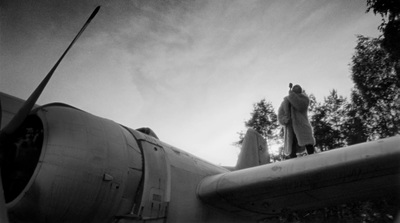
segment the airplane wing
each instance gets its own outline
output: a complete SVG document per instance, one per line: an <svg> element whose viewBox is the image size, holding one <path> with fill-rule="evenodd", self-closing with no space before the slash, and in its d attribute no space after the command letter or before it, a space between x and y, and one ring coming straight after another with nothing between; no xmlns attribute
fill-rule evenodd
<svg viewBox="0 0 400 223"><path fill-rule="evenodd" d="M1 129L8 124L13 117L14 117L17 112L22 106L25 101L21 99L2 92L0 92L0 99L2 108L2 112ZM37 104L36 106L33 107L37 107Z"/></svg>
<svg viewBox="0 0 400 223"><path fill-rule="evenodd" d="M207 177L201 183L198 188L198 196L206 203L217 208L233 213L262 220L267 217L282 213L286 210L302 210L355 201L364 198L375 198L385 196L399 196L400 188L400 136L356 145L299 158L221 174Z"/></svg>

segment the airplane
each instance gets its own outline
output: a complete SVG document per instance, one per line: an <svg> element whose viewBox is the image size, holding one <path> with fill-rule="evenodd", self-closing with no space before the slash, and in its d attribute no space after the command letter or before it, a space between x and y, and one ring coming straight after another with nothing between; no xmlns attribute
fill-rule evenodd
<svg viewBox="0 0 400 223"><path fill-rule="evenodd" d="M52 103L40 106L35 103L63 58L99 10L98 6L58 61L26 101L0 92L1 103L0 160L1 173L0 181L0 222L106 222L127 223L146 222L150 223L173 222L273 222L280 214L292 211L304 210L366 199L399 196L400 188L400 136L369 142L280 162L270 163L266 141L256 131L249 129L246 134L236 167L229 168L213 164L161 141L152 129L146 127L134 129L91 114L69 105L61 103Z"/></svg>

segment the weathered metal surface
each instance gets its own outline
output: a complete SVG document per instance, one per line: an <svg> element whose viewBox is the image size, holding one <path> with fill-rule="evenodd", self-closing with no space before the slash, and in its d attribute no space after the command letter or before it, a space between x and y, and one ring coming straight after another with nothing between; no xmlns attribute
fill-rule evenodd
<svg viewBox="0 0 400 223"><path fill-rule="evenodd" d="M149 221L152 220L165 219L167 216L167 210L170 199L170 174L169 165L165 156L165 152L162 146L158 142L158 140L148 135L140 133L134 130L128 129L136 139L140 145L144 160L144 177L143 175L140 191L140 201L137 202L134 212L138 217L140 219Z"/></svg>
<svg viewBox="0 0 400 223"><path fill-rule="evenodd" d="M203 179L208 176L229 172L228 170L219 166L206 161L184 151L164 143L159 142L165 150L167 159L170 165L171 185L171 197L168 209L167 222L202 222L213 223L228 222L232 223L245 222L249 222L249 218L238 217L209 206L200 200L196 194L197 186L201 181Z"/></svg>
<svg viewBox="0 0 400 223"><path fill-rule="evenodd" d="M249 222L253 219L262 219L289 209L295 210L324 206L335 203L389 195L398 196L400 185L400 136L290 160L231 172L226 169L208 162L149 136L62 104L50 104L33 112L43 123L44 136L39 161L32 175L21 193L17 193L7 205L12 222L131 222Z"/></svg>
<svg viewBox="0 0 400 223"><path fill-rule="evenodd" d="M37 111L38 117L42 120L44 131L44 137L42 150L36 170L22 193L7 205L10 218L23 221L52 222L110 222L117 213L129 213L132 207L124 201L134 199L130 190L137 188L142 174L141 154L133 151L132 147L137 147L133 141L126 138L123 128L111 121L97 117L70 107L57 104L46 106ZM135 169L136 174L131 173L132 168Z"/></svg>
<svg viewBox="0 0 400 223"><path fill-rule="evenodd" d="M238 157L238 160L235 169L238 170L253 167L270 163L270 156L268 152L268 146L265 139L257 132L250 128L247 131L243 141L241 151Z"/></svg>
<svg viewBox="0 0 400 223"><path fill-rule="evenodd" d="M251 217L260 218L279 213L287 209L294 210L325 206L332 204L383 196L399 196L400 186L400 136L390 138L373 142L365 143L317 154L262 166L208 177L201 182L198 189L198 195L203 201L211 205L225 210L229 212Z"/></svg>

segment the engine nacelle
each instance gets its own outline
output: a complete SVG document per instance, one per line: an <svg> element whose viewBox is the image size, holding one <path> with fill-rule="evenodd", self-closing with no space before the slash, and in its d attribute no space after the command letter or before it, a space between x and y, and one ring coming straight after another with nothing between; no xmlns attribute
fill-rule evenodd
<svg viewBox="0 0 400 223"><path fill-rule="evenodd" d="M69 106L61 104L51 104L37 109L30 115L21 128L10 150L15 158L8 162L3 169L3 181L9 215L11 221L64 222L110 222L116 216L132 213L139 198L140 188L143 175L143 155L136 140L130 132L113 121L97 117Z"/></svg>

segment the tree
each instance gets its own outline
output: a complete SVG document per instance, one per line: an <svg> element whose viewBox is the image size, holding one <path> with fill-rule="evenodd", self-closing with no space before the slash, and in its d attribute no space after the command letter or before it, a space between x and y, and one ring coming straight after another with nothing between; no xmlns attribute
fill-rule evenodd
<svg viewBox="0 0 400 223"><path fill-rule="evenodd" d="M367 0L367 12L368 12L372 9L375 14L377 13L381 14L382 17L388 17L389 22L398 19L400 19L400 4L398 0ZM386 23L384 19L383 23Z"/></svg>
<svg viewBox="0 0 400 223"><path fill-rule="evenodd" d="M309 114L313 114L313 111L314 113L316 107L318 104L316 98L314 94L310 94L309 97L310 101L308 109Z"/></svg>
<svg viewBox="0 0 400 223"><path fill-rule="evenodd" d="M382 48L380 39L374 38L369 38L362 36L358 36L358 42L355 49L356 51L352 58L351 68L352 76L351 76L354 83L354 87L352 91L352 103L356 112L353 114L363 122L363 129L367 130L368 139L370 140L392 136L400 133L400 90L399 81L394 68L396 64L390 57L386 50Z"/></svg>
<svg viewBox="0 0 400 223"><path fill-rule="evenodd" d="M382 47L389 53L390 59L394 61L398 80L398 87L400 87L400 41L400 0L367 0L367 12L373 10L374 14L379 13L382 17L382 22L380 26L379 25L379 30L383 33L383 37L381 43Z"/></svg>
<svg viewBox="0 0 400 223"><path fill-rule="evenodd" d="M366 142L368 138L368 132L365 125L364 126L363 121L361 117L360 117L356 107L352 104L348 104L346 110L347 111L346 116L347 118L344 124L343 129L344 134L347 145L352 145L364 142ZM355 96L353 93L353 97ZM356 99L351 99L354 100Z"/></svg>
<svg viewBox="0 0 400 223"><path fill-rule="evenodd" d="M314 102L315 103L312 107L312 111L311 124L314 130L314 136L316 140L316 147L320 148L323 151L329 150L342 147L346 145L346 137L344 131L344 125L347 120L347 99L343 97L338 95L336 90L333 89L328 97L324 97L324 103L320 103Z"/></svg>
<svg viewBox="0 0 400 223"><path fill-rule="evenodd" d="M279 126L277 122L277 116L271 103L266 101L267 100L263 99L253 105L253 110L251 113L251 118L245 122L245 127L252 128L263 136L267 141L272 140L277 140L278 136L277 130ZM236 144L240 145L242 144L244 137L243 131L239 133L240 141Z"/></svg>

